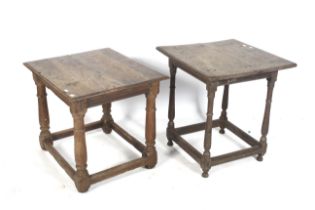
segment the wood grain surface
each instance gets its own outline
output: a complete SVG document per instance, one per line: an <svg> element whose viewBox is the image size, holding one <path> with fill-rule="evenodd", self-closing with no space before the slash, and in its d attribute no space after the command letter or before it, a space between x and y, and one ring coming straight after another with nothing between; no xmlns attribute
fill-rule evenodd
<svg viewBox="0 0 315 210"><path fill-rule="evenodd" d="M27 67L42 79L49 88L73 99L78 98L88 97L102 93L112 92L123 88L127 88L134 85L152 81L166 79L167 77L143 65L136 62L109 48L97 50L64 56L46 59L23 63Z"/></svg>
<svg viewBox="0 0 315 210"><path fill-rule="evenodd" d="M188 45L168 46L157 47L158 50L170 58L176 65L199 79L203 81L213 81L237 78L264 73L276 71L283 69L294 67L297 65L292 62L274 55L242 42L232 39L223 41L208 43L192 44Z"/></svg>

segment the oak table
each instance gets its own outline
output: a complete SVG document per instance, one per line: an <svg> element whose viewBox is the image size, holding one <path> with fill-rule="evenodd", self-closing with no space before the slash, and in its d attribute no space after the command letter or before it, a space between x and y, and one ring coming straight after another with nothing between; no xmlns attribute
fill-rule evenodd
<svg viewBox="0 0 315 210"><path fill-rule="evenodd" d="M208 178L208 172L211 167L219 164L249 156L257 155L257 160L262 162L263 156L266 152L267 144L267 136L269 124L269 119L272 95L274 84L277 78L277 74L279 70L293 67L297 64L271 54L239 41L231 39L217 42L186 45L157 47L158 50L169 58L169 63L171 79L170 83L169 110L168 114L169 120L167 130L168 145L171 146L175 142L197 162L199 163L203 171L202 176ZM230 84L266 78L268 83L267 96L261 131L261 136L260 141L256 140L227 119L227 114L229 87ZM206 122L175 128L174 122L175 112L175 77L177 67L181 69L206 84L208 96L207 117ZM221 155L215 157L211 157L210 150L212 142L212 128L220 127L219 133L224 134L226 128L248 144L249 148ZM204 152L200 153L181 136L190 133L195 132L205 130L204 139ZM219 119L213 120L213 104L217 87L223 85L224 89L222 104L222 111Z"/></svg>
<svg viewBox="0 0 315 210"><path fill-rule="evenodd" d="M167 77L144 66L126 57L111 49L104 49L70 55L24 63L24 65L32 71L37 90L39 113L40 133L39 137L41 148L48 151L56 160L65 171L73 180L79 192L84 192L88 190L90 185L105 179L136 168L143 166L147 168L153 168L157 162L157 155L155 147L155 99L159 89L159 81L167 78ZM100 172L90 175L87 169L87 152L85 136L85 132L91 130L101 128L107 135L113 130L142 153L142 157ZM146 98L146 106L145 145L133 137L117 124L114 121L111 115L111 102L140 94L145 94ZM59 98L69 106L73 119L74 127L62 131L51 133L49 125L49 115L46 97L46 87L56 94ZM76 165L76 170L65 160L53 146L53 142L57 140L74 134L74 153ZM103 111L103 115L100 120L92 123L85 124L83 119L88 108L102 104Z"/></svg>

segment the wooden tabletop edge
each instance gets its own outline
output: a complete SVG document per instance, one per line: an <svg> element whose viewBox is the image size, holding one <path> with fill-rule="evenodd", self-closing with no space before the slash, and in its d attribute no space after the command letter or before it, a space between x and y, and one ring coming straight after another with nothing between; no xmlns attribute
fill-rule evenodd
<svg viewBox="0 0 315 210"><path fill-rule="evenodd" d="M278 69L280 70L289 69L290 68L294 68L298 66L297 63L296 63L289 61L288 60L288 64L287 64L282 67Z"/></svg>

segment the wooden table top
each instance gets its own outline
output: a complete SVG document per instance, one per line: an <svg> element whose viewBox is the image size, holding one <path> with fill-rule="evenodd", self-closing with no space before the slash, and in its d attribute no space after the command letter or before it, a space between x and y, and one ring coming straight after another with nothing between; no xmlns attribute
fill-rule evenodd
<svg viewBox="0 0 315 210"><path fill-rule="evenodd" d="M242 42L232 39L223 41L208 43L193 44L189 45L165 46L157 47L158 50L170 58L177 65L185 71L203 81L213 81L231 79L257 75L262 73L266 73L288 68L294 67L297 65L292 62L274 55Z"/></svg>
<svg viewBox="0 0 315 210"><path fill-rule="evenodd" d="M121 54L109 48L97 50L52 58L28 62L24 63L24 65L41 78L51 88L73 99L89 97L95 95L104 94L136 85L169 78L157 72L128 58Z"/></svg>

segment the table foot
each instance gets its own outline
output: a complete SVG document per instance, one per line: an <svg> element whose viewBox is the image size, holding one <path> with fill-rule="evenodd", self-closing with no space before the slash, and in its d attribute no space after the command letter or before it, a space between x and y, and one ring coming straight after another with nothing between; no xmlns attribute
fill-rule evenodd
<svg viewBox="0 0 315 210"><path fill-rule="evenodd" d="M202 175L203 178L208 178L209 176L208 172L203 172Z"/></svg>
<svg viewBox="0 0 315 210"><path fill-rule="evenodd" d="M79 192L87 192L90 186L90 182L89 175L87 171L88 170L79 170L75 173L74 178L75 185L76 187Z"/></svg>
<svg viewBox="0 0 315 210"><path fill-rule="evenodd" d="M173 146L173 136L171 134L171 130L170 132L171 128L167 128L167 130L166 130L168 142L167 143L168 146ZM170 126L175 126L173 124Z"/></svg>
<svg viewBox="0 0 315 210"><path fill-rule="evenodd" d="M258 155L256 158L256 160L261 162L262 160L263 162L263 155Z"/></svg>
<svg viewBox="0 0 315 210"><path fill-rule="evenodd" d="M51 133L48 131L42 131L40 134L39 138L39 142L42 149L42 150L46 151L47 150L46 148L46 144L50 144L51 145L53 144L52 139Z"/></svg>
<svg viewBox="0 0 315 210"><path fill-rule="evenodd" d="M169 140L167 144L169 146L173 146L173 144L172 140Z"/></svg>

